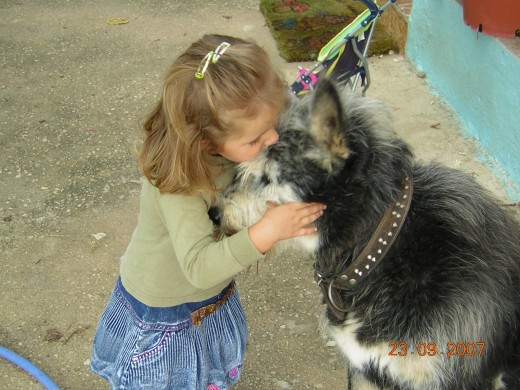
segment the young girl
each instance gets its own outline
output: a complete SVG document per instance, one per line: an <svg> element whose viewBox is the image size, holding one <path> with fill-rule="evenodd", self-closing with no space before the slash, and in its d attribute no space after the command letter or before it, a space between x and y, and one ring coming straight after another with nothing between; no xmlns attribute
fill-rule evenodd
<svg viewBox="0 0 520 390"><path fill-rule="evenodd" d="M263 258L265 253L278 241L315 232L312 223L323 213L324 205L309 203L291 203L269 208L258 223L231 236L217 240L208 212L215 194L232 181L234 164L252 159L279 139L275 127L279 113L286 103L286 87L273 69L265 52L254 43L226 36L209 35L192 44L174 63L164 81L161 99L144 123L145 139L138 157L139 167L146 178L141 195L138 222L130 243L122 258L119 278L97 328L91 362L92 369L109 382L112 389L137 389L206 390L229 389L240 377L246 340L246 322L233 278L238 273Z"/></svg>

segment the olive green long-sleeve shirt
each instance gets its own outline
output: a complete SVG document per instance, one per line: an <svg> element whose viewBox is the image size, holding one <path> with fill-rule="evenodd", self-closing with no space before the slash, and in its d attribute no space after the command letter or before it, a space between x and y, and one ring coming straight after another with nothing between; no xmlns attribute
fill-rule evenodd
<svg viewBox="0 0 520 390"><path fill-rule="evenodd" d="M219 241L215 241L213 224L207 213L210 206L210 198L208 194L200 193L192 195L162 194L149 181L144 182L141 194L138 221L130 243L122 259L120 270L123 285L130 294L148 306L163 307L173 306L184 303L205 300L219 293L231 280L233 276L264 257L256 248L250 239L246 229ZM233 178L234 164L226 162L224 171L215 180L217 186L228 185Z"/></svg>

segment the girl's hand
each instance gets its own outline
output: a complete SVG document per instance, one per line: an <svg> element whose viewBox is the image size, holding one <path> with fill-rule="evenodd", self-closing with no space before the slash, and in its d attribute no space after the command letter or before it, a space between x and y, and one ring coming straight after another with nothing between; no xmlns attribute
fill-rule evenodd
<svg viewBox="0 0 520 390"><path fill-rule="evenodd" d="M276 205L268 201L268 208L261 219L247 230L252 241L261 253L265 253L278 241L314 233L318 230L311 224L315 221L322 215L326 206L319 203L292 202L281 205Z"/></svg>

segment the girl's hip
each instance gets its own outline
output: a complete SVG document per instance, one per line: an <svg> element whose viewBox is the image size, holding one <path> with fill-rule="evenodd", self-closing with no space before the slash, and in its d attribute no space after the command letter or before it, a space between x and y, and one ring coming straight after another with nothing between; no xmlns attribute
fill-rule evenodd
<svg viewBox="0 0 520 390"><path fill-rule="evenodd" d="M189 303L167 308L151 308L141 303L129 294L118 280L99 323L95 338L91 364L94 371L109 381L113 388L166 389L205 389L212 384L222 390L237 381L240 374L247 335L246 320L233 282L218 295L202 302Z"/></svg>

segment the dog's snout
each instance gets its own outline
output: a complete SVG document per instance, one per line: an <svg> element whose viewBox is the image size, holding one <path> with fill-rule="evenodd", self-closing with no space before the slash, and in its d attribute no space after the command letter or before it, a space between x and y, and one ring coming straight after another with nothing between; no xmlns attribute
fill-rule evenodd
<svg viewBox="0 0 520 390"><path fill-rule="evenodd" d="M220 225L221 217L220 210L216 207L210 207L209 211L208 209L208 214L213 223L217 225Z"/></svg>

